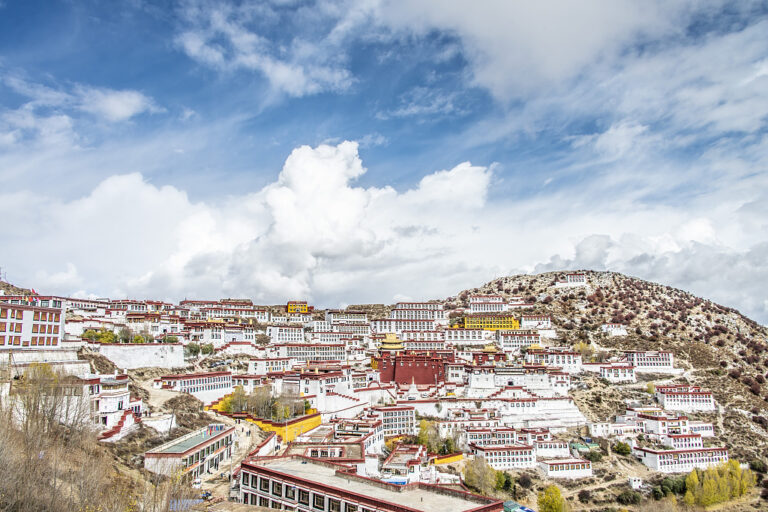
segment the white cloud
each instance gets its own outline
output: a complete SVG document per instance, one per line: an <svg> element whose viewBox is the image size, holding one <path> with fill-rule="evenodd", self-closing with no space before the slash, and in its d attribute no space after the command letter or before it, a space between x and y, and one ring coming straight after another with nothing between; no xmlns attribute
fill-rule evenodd
<svg viewBox="0 0 768 512"><path fill-rule="evenodd" d="M377 13L381 22L396 29L423 35L435 30L457 35L473 70L475 84L490 90L497 98L505 100L528 95L542 88L551 89L576 76L596 62L614 59L638 42L679 33L683 27L679 17L689 13L689 6L679 2L652 1L640 4L627 0L608 2L555 0L539 2L514 2L495 0L470 4L454 0L435 2L429 0L399 1L385 1Z"/></svg>
<svg viewBox="0 0 768 512"><path fill-rule="evenodd" d="M445 92L427 87L417 86L403 94L400 99L400 106L391 110L377 113L376 117L381 119L415 117L426 116L444 116L448 115L457 116L462 115L466 113L466 109L460 106L459 95L457 92Z"/></svg>
<svg viewBox="0 0 768 512"><path fill-rule="evenodd" d="M345 91L355 82L346 65L346 44L352 32L361 31L369 9L366 2L346 2L342 5L320 2L316 7L292 6L291 22L303 23L305 36L291 35L287 41L282 41L288 32L285 20L279 16L283 7L276 8L264 3L245 3L238 5L227 2L214 4L190 0L180 9L183 24L176 38L177 45L191 58L205 65L224 71L243 69L260 73L267 79L273 90L296 98L326 91ZM274 40L264 36L265 31L276 35Z"/></svg>
<svg viewBox="0 0 768 512"><path fill-rule="evenodd" d="M79 87L77 93L80 102L79 108L85 111L103 118L108 121L115 122L127 120L139 114L146 112L153 113L163 111L155 105L152 99L135 90L114 90L101 88Z"/></svg>
<svg viewBox="0 0 768 512"><path fill-rule="evenodd" d="M760 195L739 196L726 189L682 207L652 207L619 197L598 201L586 209L567 190L507 203L488 200L494 182L492 169L465 163L428 174L411 190L354 185L365 172L354 142L344 142L335 146L299 147L290 154L276 180L260 190L228 198L220 203L192 201L183 191L171 186L156 187L137 174L114 176L103 181L86 196L68 203L28 194L0 196L0 213L7 220L0 229L5 249L5 265L26 276L28 284L46 292L163 298L245 296L270 304L292 298L307 298L323 305L393 300L397 296L437 298L509 273L554 268L610 268L682 287L737 307L764 321L768 316L756 287L765 280L767 238L738 219L762 200ZM721 198L716 209L710 204L714 196Z"/></svg>

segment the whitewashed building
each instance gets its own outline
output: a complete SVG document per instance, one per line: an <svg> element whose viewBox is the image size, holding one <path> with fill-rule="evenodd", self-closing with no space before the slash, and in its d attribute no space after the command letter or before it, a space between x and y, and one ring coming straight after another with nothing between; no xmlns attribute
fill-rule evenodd
<svg viewBox="0 0 768 512"><path fill-rule="evenodd" d="M657 386L655 392L655 396L663 408L668 410L688 412L713 411L717 408L711 391L705 391L696 386L677 385L679 386Z"/></svg>
<svg viewBox="0 0 768 512"><path fill-rule="evenodd" d="M273 343L296 343L305 341L305 336L303 327L291 326L273 325L266 328L266 333L270 338Z"/></svg>
<svg viewBox="0 0 768 512"><path fill-rule="evenodd" d="M483 457L488 464L494 469L498 470L532 468L536 466L536 457L534 447L529 445L508 445L504 446L492 445L488 445L482 446L470 444L469 448L476 457Z"/></svg>
<svg viewBox="0 0 768 512"><path fill-rule="evenodd" d="M587 460L571 458L560 459L540 460L537 465L548 478L587 478L592 476L592 469L591 462Z"/></svg>
<svg viewBox="0 0 768 512"><path fill-rule="evenodd" d="M626 351L623 358L627 363L635 367L636 372L645 373L674 373L678 371L674 367L674 357L671 351Z"/></svg>
<svg viewBox="0 0 768 512"><path fill-rule="evenodd" d="M611 363L600 366L600 377L611 383L617 384L618 383L632 383L636 382L635 369L634 367L626 364L618 363Z"/></svg>
<svg viewBox="0 0 768 512"><path fill-rule="evenodd" d="M633 454L638 457L643 464L652 469L664 473L687 473L696 468L703 469L721 464L729 460L727 448L723 447L668 450L658 450L647 448L637 447L633 449Z"/></svg>

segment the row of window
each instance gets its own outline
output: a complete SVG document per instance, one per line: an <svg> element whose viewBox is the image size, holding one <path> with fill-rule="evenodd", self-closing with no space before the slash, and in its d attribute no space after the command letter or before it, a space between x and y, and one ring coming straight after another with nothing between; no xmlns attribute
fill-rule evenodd
<svg viewBox="0 0 768 512"><path fill-rule="evenodd" d="M8 345L37 346L54 346L58 345L58 337L40 337L34 336L28 341L26 340L22 341L20 336L10 336L0 335L0 346Z"/></svg>
<svg viewBox="0 0 768 512"><path fill-rule="evenodd" d="M23 324L21 323L10 323L8 324L4 323L0 323L0 332L6 332L6 328L8 333L9 332L21 333Z"/></svg>
<svg viewBox="0 0 768 512"><path fill-rule="evenodd" d="M549 468L550 471L564 471L579 470L590 469L590 463L568 463L566 464L558 464L550 465Z"/></svg>
<svg viewBox="0 0 768 512"><path fill-rule="evenodd" d="M338 512L374 512L364 508L360 508L357 504L346 503L337 498L327 497L323 494L312 492L263 477L259 478L243 471L242 476L242 485L256 489L258 479L258 490L273 497L289 500L317 511ZM243 492L243 503L276 509L295 510L292 506L282 504L265 496Z"/></svg>
<svg viewBox="0 0 768 512"><path fill-rule="evenodd" d="M0 309L0 319L4 319L8 318L21 320L23 316L23 310L7 309Z"/></svg>

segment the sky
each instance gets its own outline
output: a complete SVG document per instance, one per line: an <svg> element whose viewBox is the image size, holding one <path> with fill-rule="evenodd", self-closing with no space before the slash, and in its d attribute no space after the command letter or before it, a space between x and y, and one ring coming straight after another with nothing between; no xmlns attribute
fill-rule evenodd
<svg viewBox="0 0 768 512"><path fill-rule="evenodd" d="M321 307L446 297L504 275L571 269L611 270L674 286L734 308L765 324L768 320L768 3L649 0L510 2L506 0L200 1L1 0L0 5L0 266L10 282L45 293L90 297L163 299L249 297L262 304L305 299Z"/></svg>

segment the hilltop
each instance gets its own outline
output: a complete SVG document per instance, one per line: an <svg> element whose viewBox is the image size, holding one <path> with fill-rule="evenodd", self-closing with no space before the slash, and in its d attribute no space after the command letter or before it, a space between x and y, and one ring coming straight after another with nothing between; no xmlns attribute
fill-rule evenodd
<svg viewBox="0 0 768 512"><path fill-rule="evenodd" d="M477 288L465 290L446 300L447 308L467 307L470 294L497 294L507 298L519 295L533 306L519 311L523 314L548 314L557 329L561 344L576 344L582 342L588 346L579 345L588 357L599 358L607 350L667 350L674 353L676 365L686 369L683 375L675 379L660 377L657 383L662 380L697 384L712 390L721 409L717 414L691 415L714 422L724 431L722 437L728 440L734 457L748 459L768 448L768 329L733 309L693 295L682 290L612 272L583 271L587 276L587 287L556 288L555 284L566 272L551 272L534 275L518 275L496 279ZM574 397L590 420L606 420L605 414L613 415L623 411L626 399L637 399L636 395L626 396L613 389L594 388L584 393L577 392ZM625 323L629 335L621 337L609 337L600 330L603 323Z"/></svg>
<svg viewBox="0 0 768 512"><path fill-rule="evenodd" d="M13 284L2 281L0 281L0 295L31 295L33 294L31 290L13 285Z"/></svg>

